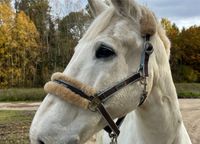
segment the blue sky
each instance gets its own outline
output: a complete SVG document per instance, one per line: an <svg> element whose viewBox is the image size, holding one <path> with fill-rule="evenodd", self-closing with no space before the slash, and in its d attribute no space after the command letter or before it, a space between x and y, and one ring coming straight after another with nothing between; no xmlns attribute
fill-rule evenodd
<svg viewBox="0 0 200 144"><path fill-rule="evenodd" d="M177 24L179 28L186 27L186 28L192 25L200 25L200 0L135 0L138 2L143 5L145 5L155 12L155 13L158 18L167 18L171 21L176 23ZM56 17L57 16L62 16L66 15L70 11L77 11L84 7L87 3L87 0L50 0L53 11Z"/></svg>

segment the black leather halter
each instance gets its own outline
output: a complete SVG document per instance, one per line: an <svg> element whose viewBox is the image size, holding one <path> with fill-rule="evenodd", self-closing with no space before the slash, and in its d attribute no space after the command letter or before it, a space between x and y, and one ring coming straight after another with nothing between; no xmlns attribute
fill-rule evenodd
<svg viewBox="0 0 200 144"><path fill-rule="evenodd" d="M143 51L141 55L140 65L138 71L125 79L119 82L113 86L102 91L94 95L90 96L89 96L79 89L69 83L66 82L62 80L55 80L53 81L69 89L80 96L81 97L90 101L89 108L91 111L95 112L97 111L101 113L103 117L107 122L108 125L103 129L109 134L110 138L112 138L112 142L116 142L118 137L120 133L119 129L125 117L125 116L122 117L117 120L115 124L111 116L104 106L104 102L108 99L113 96L113 94L128 85L136 82L140 81L144 88L141 96L140 99L138 106L140 106L143 104L147 97L148 92L147 92L146 88L147 84L146 77L148 77L148 67L149 57L153 51L153 47L149 41L150 37L150 35L146 35L145 38L144 46L143 47Z"/></svg>

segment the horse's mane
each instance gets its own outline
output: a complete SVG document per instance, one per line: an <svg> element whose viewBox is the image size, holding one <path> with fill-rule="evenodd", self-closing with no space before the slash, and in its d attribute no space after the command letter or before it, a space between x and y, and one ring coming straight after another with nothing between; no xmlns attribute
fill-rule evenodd
<svg viewBox="0 0 200 144"><path fill-rule="evenodd" d="M170 54L170 50L171 44L166 34L166 32L160 22L157 22L157 31L159 36L163 43L166 50L167 55L169 56Z"/></svg>

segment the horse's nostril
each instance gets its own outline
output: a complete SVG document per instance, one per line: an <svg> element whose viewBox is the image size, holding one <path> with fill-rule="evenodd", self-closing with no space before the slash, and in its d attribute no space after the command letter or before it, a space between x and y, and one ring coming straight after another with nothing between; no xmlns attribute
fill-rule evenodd
<svg viewBox="0 0 200 144"><path fill-rule="evenodd" d="M45 144L42 140L38 139L38 144Z"/></svg>

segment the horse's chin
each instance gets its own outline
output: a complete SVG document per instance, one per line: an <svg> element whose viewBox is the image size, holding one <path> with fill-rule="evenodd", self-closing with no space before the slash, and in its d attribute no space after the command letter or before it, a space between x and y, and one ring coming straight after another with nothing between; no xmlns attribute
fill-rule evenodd
<svg viewBox="0 0 200 144"><path fill-rule="evenodd" d="M85 133L80 133L76 132L74 133L70 133L71 130L69 129L65 132L61 131L57 131L57 133L52 134L51 131L53 130L49 130L45 132L41 133L36 130L34 131L30 131L30 138L31 144L52 144L56 143L65 144L83 144L89 140L92 136L94 133L89 132L85 131L83 132ZM35 134L36 132L37 134L37 135Z"/></svg>

